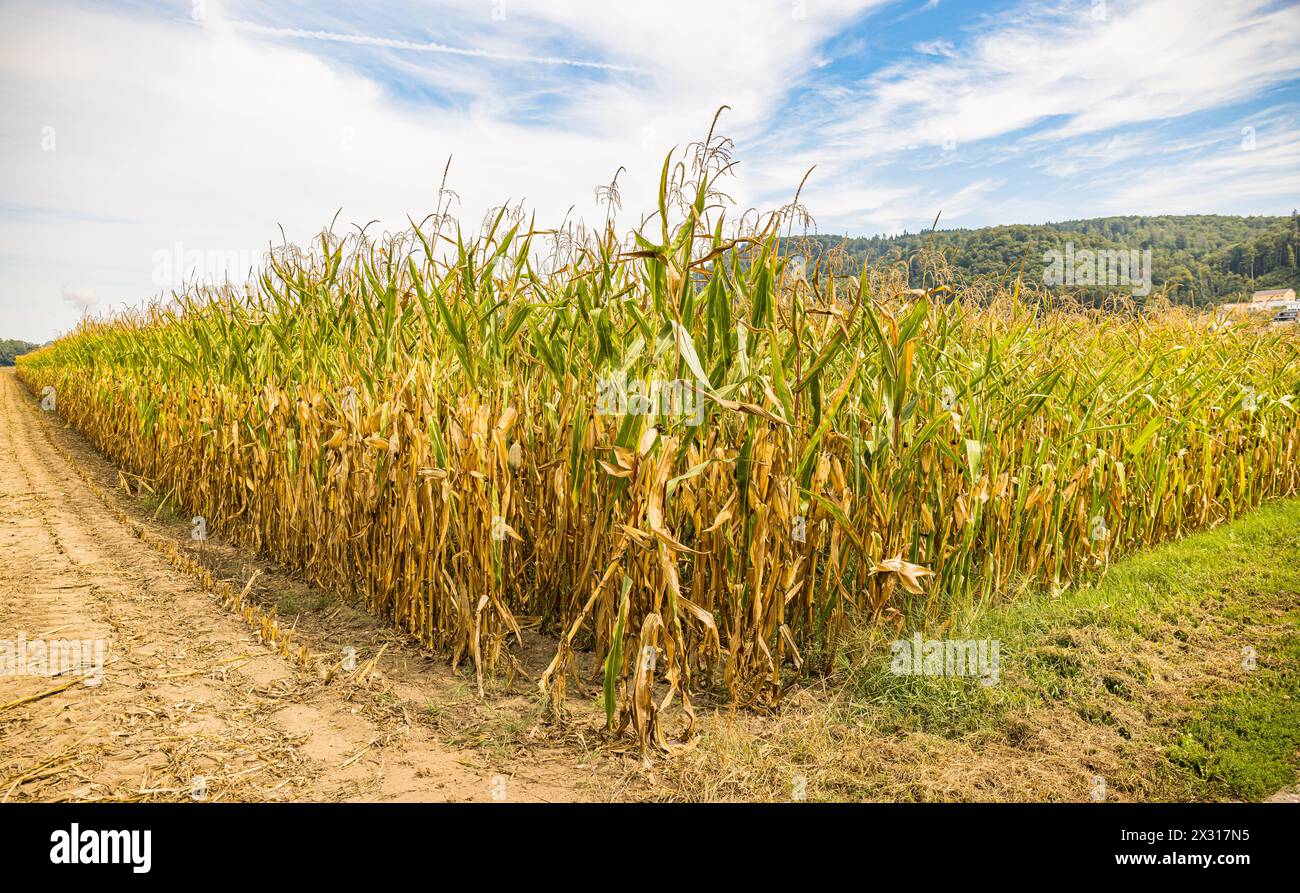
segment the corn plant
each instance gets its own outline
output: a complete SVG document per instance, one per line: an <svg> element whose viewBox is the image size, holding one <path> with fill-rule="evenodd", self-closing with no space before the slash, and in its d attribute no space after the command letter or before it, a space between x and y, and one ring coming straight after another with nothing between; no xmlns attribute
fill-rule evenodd
<svg viewBox="0 0 1300 893"><path fill-rule="evenodd" d="M60 412L112 459L234 539L259 549L320 585L349 595L482 679L510 658L523 626L535 624L556 638L556 654L537 684L557 710L575 674L603 687L609 725L663 746L662 713L679 698L689 720L699 691L719 687L736 704L770 707L801 673L824 671L837 643L854 627L917 613L936 624L997 597L1018 580L1066 586L1117 554L1223 521L1300 484L1296 338L1179 309L1109 312L1074 307L1024 287L933 287L914 295L895 269L846 270L825 256L808 271L793 267L781 237L790 209L730 227L716 183L729 163L714 137L663 164L656 210L625 244L613 232L537 231L503 209L470 236L444 215L385 239L325 234L308 250L278 249L249 285L188 289L142 313L92 322L18 363L30 388L55 387Z"/></svg>

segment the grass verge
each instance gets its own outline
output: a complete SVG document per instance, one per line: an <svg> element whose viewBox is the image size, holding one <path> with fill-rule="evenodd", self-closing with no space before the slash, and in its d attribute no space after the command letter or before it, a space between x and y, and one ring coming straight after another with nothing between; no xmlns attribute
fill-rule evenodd
<svg viewBox="0 0 1300 893"><path fill-rule="evenodd" d="M850 643L841 658L845 670L830 685L802 690L777 718L722 714L707 719L703 740L652 784L651 796L674 799L1078 800L1172 800L1262 799L1294 781L1300 768L1300 499L1270 503L1233 523L1138 553L1114 565L1097 583L1059 593L1029 593L981 612L961 629L921 630L925 639L989 640L999 643L997 684L987 685L970 676L895 675L891 670L890 638L912 636L910 626Z"/></svg>

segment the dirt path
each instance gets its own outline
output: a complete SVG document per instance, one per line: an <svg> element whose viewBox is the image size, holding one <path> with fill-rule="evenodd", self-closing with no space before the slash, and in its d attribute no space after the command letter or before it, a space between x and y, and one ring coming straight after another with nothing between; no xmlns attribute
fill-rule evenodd
<svg viewBox="0 0 1300 893"><path fill-rule="evenodd" d="M380 672L362 679L338 678L328 683L261 644L251 628L193 579L140 539L86 484L85 474L111 492L116 471L52 413L44 413L8 369L0 373L0 657L23 638L29 643L61 640L104 644L101 682L84 666L52 677L44 664L39 675L0 675L0 800L569 800L586 798L590 772L575 767L581 753L523 752L514 744L528 729L515 729L486 751L483 707L456 696L465 686L373 620L341 606L322 613L298 636L326 649L339 634L384 657ZM248 556L213 545L213 559L247 572ZM528 713L509 700L504 714L520 726ZM261 566L255 579L277 586L275 569Z"/></svg>

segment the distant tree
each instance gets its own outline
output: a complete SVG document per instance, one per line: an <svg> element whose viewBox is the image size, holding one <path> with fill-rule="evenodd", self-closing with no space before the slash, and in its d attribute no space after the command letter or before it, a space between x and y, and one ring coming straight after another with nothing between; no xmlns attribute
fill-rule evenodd
<svg viewBox="0 0 1300 893"><path fill-rule="evenodd" d="M39 345L23 341L10 339L0 339L0 367L7 366L13 366L16 357L36 349Z"/></svg>
<svg viewBox="0 0 1300 893"><path fill-rule="evenodd" d="M1300 287L1300 210L1288 216L1175 215L1098 218L1037 225L1016 225L858 238L818 235L809 238L813 254L836 247L857 264L887 265L904 262L911 287L921 287L939 257L956 275L968 277L1040 274L1046 250L1064 250L1068 242L1076 250L1152 250L1152 283L1176 302L1203 305L1235 299L1257 287ZM1108 291L1096 288L1081 298L1103 300Z"/></svg>

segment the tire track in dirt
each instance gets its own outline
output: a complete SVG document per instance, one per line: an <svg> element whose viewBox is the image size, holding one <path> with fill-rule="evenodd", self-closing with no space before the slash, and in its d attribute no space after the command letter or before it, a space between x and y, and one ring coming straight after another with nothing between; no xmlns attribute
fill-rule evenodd
<svg viewBox="0 0 1300 893"><path fill-rule="evenodd" d="M199 790L207 800L488 800L501 785L472 752L441 745L427 725L411 720L410 711L345 682L327 685L258 642L247 626L123 526L46 441L39 409L10 372L0 376L0 642L67 640L104 642L102 682L86 686L74 672L61 675L0 675L0 800L191 800ZM550 777L540 782L512 781L508 799L575 799L575 787ZM13 703L67 685L73 685L26 703Z"/></svg>

